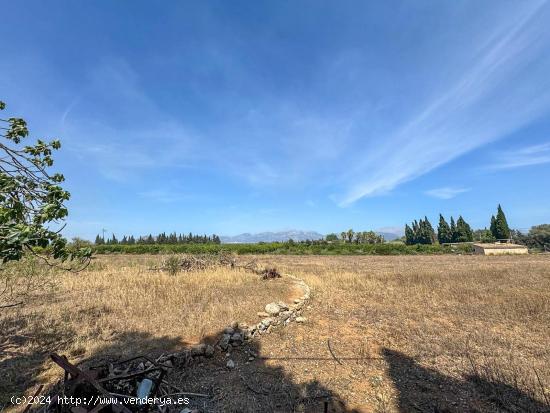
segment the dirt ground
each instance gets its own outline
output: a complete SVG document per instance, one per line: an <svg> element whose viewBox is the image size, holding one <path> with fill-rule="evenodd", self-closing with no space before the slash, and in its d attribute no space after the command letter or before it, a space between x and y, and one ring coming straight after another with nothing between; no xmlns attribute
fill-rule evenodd
<svg viewBox="0 0 550 413"><path fill-rule="evenodd" d="M304 313L306 323L280 327L243 347L190 366L173 369L168 379L187 391L210 394L209 398L192 399L192 405L204 412L430 412L549 412L550 384L550 255L490 257L489 256L439 256L337 257L271 256L259 257L260 262L273 265L283 272L302 278L312 288L312 298ZM90 345L83 354L69 355L83 362L105 354L131 354L146 349L152 353L175 351L189 343L184 331L167 331L159 335L148 323L131 321L132 313L123 313L132 329L106 338L100 349ZM256 282L245 277L241 281L243 288L250 280L252 287L243 295L233 289L234 306L245 311L224 314L222 310L212 319L205 313L206 320L219 320L220 324L202 330L202 339L213 341L223 326L235 320L252 322L265 303L292 296L282 280ZM14 366L13 356L4 354L0 362L0 383L8 383L3 369ZM39 381L22 381L18 388L30 392ZM71 343L78 342L82 332L74 331ZM234 370L226 367L228 358L236 362ZM175 296L171 296L170 310L178 306ZM208 287L204 284L205 295L194 297L206 301ZM130 260L134 257L112 257L107 259ZM99 320L107 316L100 311L94 317ZM40 371L51 371L46 362ZM55 347L61 352L68 344ZM205 303L204 311L212 311ZM140 268L145 263L132 264Z"/></svg>

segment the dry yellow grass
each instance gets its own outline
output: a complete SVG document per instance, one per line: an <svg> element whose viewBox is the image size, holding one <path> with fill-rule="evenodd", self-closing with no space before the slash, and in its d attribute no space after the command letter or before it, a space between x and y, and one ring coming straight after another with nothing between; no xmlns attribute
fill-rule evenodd
<svg viewBox="0 0 550 413"><path fill-rule="evenodd" d="M217 332L233 321L255 321L255 312L262 311L266 303L275 300L288 300L293 286L284 279L262 281L258 275L238 269L218 268L189 273L181 272L174 276L160 271L150 271L150 267L158 267L162 257L137 256L100 256L83 272L77 274L46 271L35 282L42 286L29 295L24 306L0 310L0 395L5 403L6 397L41 382L48 382L59 376L59 369L47 361L48 352L53 350L67 354L75 361L112 354L121 356L140 354L153 350L171 350L190 342L198 342L205 335ZM19 269L25 265L15 265Z"/></svg>
<svg viewBox="0 0 550 413"><path fill-rule="evenodd" d="M509 407L511 411L540 411L550 396L550 255L489 257L488 256L441 256L339 257L265 256L258 259L304 279L312 289L311 309L306 310L307 324L295 324L264 337L255 345L262 355L275 358L247 368L256 368L259 377L304 388L315 380L316 387L345 402L347 411L353 407L366 411L433 411L434 405L441 411L470 411L489 412ZM56 286L37 295L25 307L1 312L0 331L5 344L0 366L25 372L17 377L0 370L0 388L5 389L4 397L10 392L28 389L40 381L51 381L58 371L49 369L44 362L47 351L55 350L68 353L72 359L86 359L111 353L134 354L154 349L168 351L182 345L184 339L194 340L218 330L234 320L247 320L268 302L289 299L290 286L282 280L265 282L246 272L223 269L174 276L148 271L161 257L100 257L87 272L76 275L58 274ZM217 381L214 386L233 394L242 383L238 377L206 373L204 380ZM262 406L258 393L229 402L234 410L246 411L253 401ZM327 348L327 339L340 362L336 362Z"/></svg>
<svg viewBox="0 0 550 413"><path fill-rule="evenodd" d="M309 315L310 323L294 332L285 334L284 344L264 342L263 350L275 354L294 354L301 353L327 355L326 339L330 339L339 356L355 357L361 355L386 358L384 363L372 362L326 367L326 363L312 364L304 375L303 365L283 363L285 370L299 380L310 380L313 375L329 389L354 406L363 406L365 410L401 411L418 410L410 401L422 397L422 385L414 390L406 390L403 383L415 377L415 369L419 375L428 374L437 381L452 381L452 388L445 390L451 400L454 392L472 398L472 388L489 383L501 383L505 389L493 385L494 398L507 404L506 393L518 391L544 404L550 396L550 255L489 257L487 256L440 256L342 257L268 257L280 267L304 279L313 290L315 312ZM399 360L397 364L412 364L407 369L393 365L388 359Z"/></svg>

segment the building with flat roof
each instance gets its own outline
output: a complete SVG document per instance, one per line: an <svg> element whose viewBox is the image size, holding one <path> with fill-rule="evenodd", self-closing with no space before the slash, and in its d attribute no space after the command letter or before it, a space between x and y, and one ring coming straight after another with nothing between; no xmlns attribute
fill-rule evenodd
<svg viewBox="0 0 550 413"><path fill-rule="evenodd" d="M528 248L523 245L514 244L510 243L474 243L474 254L491 255L516 254L528 254Z"/></svg>

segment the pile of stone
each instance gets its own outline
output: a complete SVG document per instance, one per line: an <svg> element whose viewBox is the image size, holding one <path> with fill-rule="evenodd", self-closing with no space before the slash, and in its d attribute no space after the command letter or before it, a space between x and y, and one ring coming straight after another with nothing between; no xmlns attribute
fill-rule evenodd
<svg viewBox="0 0 550 413"><path fill-rule="evenodd" d="M240 322L234 322L229 326L224 329L222 335L214 346L207 344L198 344L181 352L163 356L158 361L166 363L172 363L178 365L188 365L196 360L212 357L216 350L229 353L232 348L241 346L247 341L265 334L269 334L274 327L281 326L285 326L292 322L303 323L308 320L302 316L302 311L310 299L310 289L305 282L294 277L289 277L294 279L297 285L302 291L302 296L294 300L293 304L288 304L280 301L270 303L265 306L265 311L259 312L256 315L262 319L256 324L250 325ZM228 363L228 369L232 367Z"/></svg>
<svg viewBox="0 0 550 413"><path fill-rule="evenodd" d="M257 336L268 333L275 327L281 325L287 325L291 322L295 321L301 323L307 321L305 317L301 316L302 310L310 298L310 288L301 280L296 279L296 283L304 294L299 298L295 299L293 304L287 304L283 302L273 302L266 305L264 311L256 314L262 320L255 325L249 326L245 324L233 323L235 324L225 329L224 333L218 344L221 349L226 350L230 345L235 347L240 345L245 341Z"/></svg>

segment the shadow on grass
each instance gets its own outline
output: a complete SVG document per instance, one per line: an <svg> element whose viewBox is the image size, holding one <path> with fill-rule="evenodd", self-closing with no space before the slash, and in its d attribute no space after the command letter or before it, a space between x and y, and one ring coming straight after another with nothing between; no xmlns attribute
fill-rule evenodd
<svg viewBox="0 0 550 413"><path fill-rule="evenodd" d="M420 366L411 358L399 352L387 349L383 349L383 355L389 367L389 374L398 393L397 407L399 412L430 412L435 413L442 412L524 412L535 413L550 412L550 407L538 401L516 388L504 383L488 381L478 376L469 376L464 380L459 380L443 375L437 371Z"/></svg>
<svg viewBox="0 0 550 413"><path fill-rule="evenodd" d="M261 358L261 343L256 339L242 346L231 348L228 353L217 351L212 358L200 357L188 365L176 356L174 364L166 379L186 392L209 394L208 398L190 397L190 408L198 408L202 413L213 412L252 412L355 413L338 394L328 389L316 380L298 383L280 367L273 365L267 360ZM388 366L388 373L397 391L396 410L402 412L549 412L550 408L508 384L490 382L479 377L468 377L464 380L458 380L419 365L411 358L394 350L384 349L382 354ZM42 346L34 346L33 351L22 354L17 353L17 346L25 346L30 337L19 336L15 333L24 327L13 321L11 325L5 324L8 330L2 331L0 345L0 388L4 397L2 401L7 407L10 394L31 393L36 386L38 375L52 364L48 357L51 351L63 352L62 347L63 342L75 336L75 331L64 331L63 335L54 336L50 333L43 338ZM110 337L108 342L92 354L88 354L77 363L81 368L140 355L158 356L162 354L182 352L188 345L178 337L155 337L143 332L127 332ZM204 342L214 344L221 333L205 337ZM236 364L231 370L227 366L228 359ZM75 361L76 355L67 354L70 361ZM326 369L334 368L327 360ZM63 376L60 368L59 379Z"/></svg>
<svg viewBox="0 0 550 413"><path fill-rule="evenodd" d="M282 368L271 366L259 356L262 348L258 340L254 340L238 347L230 348L229 353L217 351L212 358L198 357L189 365L178 358L174 358L174 368L170 369L166 380L187 392L209 394L208 398L190 398L190 405L180 407L178 411L185 407L200 409L200 413L213 412L322 412L355 413L339 397L315 380L304 383L296 383ZM12 395L26 393L31 395L37 387L39 374L52 365L49 355L53 350L67 355L68 359L83 369L108 362L118 361L138 355L147 355L154 358L163 354L178 353L191 345L178 337L155 337L143 332L126 332L111 337L106 345L83 358L64 353L60 346L52 345L41 348L36 347L32 353L19 354L15 352L9 352L5 349L15 344L15 336L10 334L5 346L0 348L0 352L4 352L0 362L0 386L3 398L0 408L10 406L9 399ZM221 332L204 338L203 342L214 345ZM58 337L60 344L65 339L75 335L74 331L66 331L64 337ZM230 369L226 366L229 359L233 360L235 367ZM23 326L13 325L11 331L16 331ZM59 379L63 377L63 371L59 367Z"/></svg>
<svg viewBox="0 0 550 413"><path fill-rule="evenodd" d="M23 394L27 390L36 385L39 374L43 372L44 363L51 352L59 350L75 336L75 332L66 328L62 328L59 324L41 323L38 315L32 315L36 319L31 320L30 317L19 317L15 311L12 315L0 319L0 411L2 411L2 406L7 405L11 396Z"/></svg>

